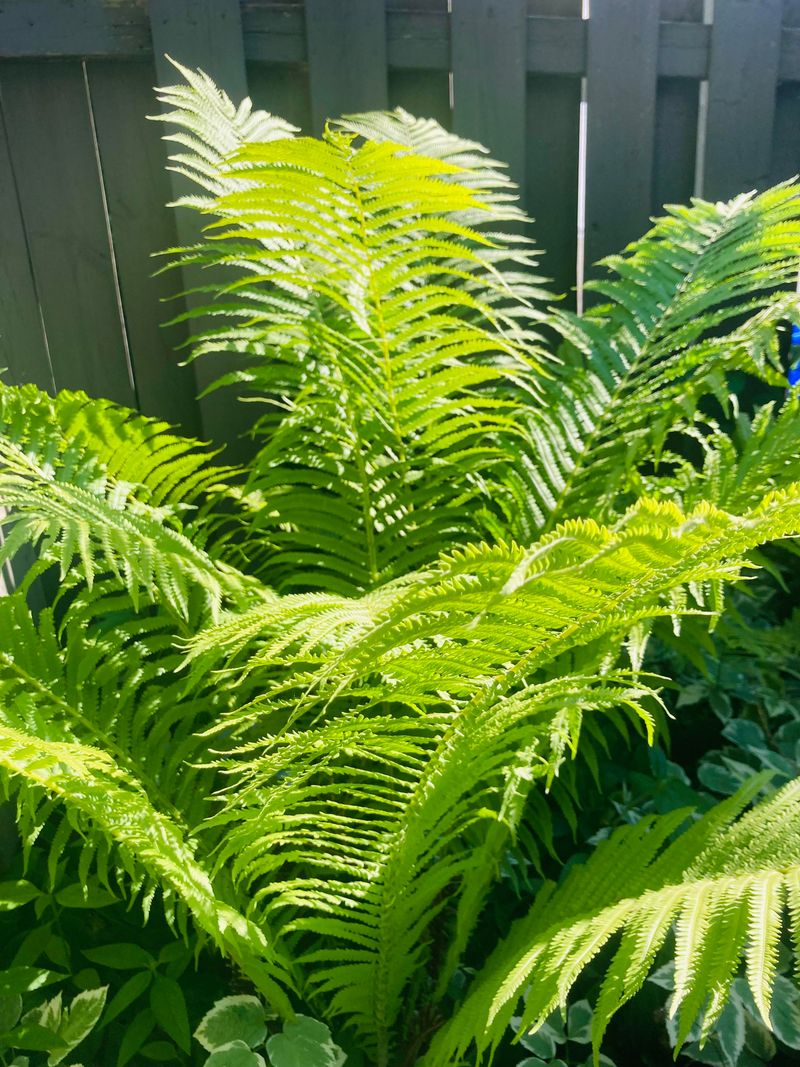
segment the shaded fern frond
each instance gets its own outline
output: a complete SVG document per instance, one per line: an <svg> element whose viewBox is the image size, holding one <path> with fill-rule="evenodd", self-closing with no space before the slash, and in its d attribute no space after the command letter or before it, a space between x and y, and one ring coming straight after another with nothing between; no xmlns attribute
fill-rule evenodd
<svg viewBox="0 0 800 1067"><path fill-rule="evenodd" d="M561 886L546 883L527 917L517 922L487 963L454 1019L438 1034L423 1062L430 1067L446 1067L475 1041L480 1050L498 1042L523 993L522 1029L537 1028L556 1005L563 1005L580 972L617 934L621 934L601 989L594 1015L596 1055L607 1023L619 1007L639 990L675 923L675 991L669 1011L678 1015L678 1047L683 1043L699 1014L703 1016L703 1034L707 1036L723 1009L742 959L754 1000L767 1026L777 965L778 944L784 922L796 933L800 884L800 780L796 780L734 822L735 814L764 786L767 776L755 776L739 794L714 808L665 848L665 844L686 819L686 810L621 828L599 846L584 865L574 867Z"/></svg>
<svg viewBox="0 0 800 1067"><path fill-rule="evenodd" d="M669 434L691 433L708 397L727 407L730 388L726 376L737 369L773 385L785 384L778 353L778 326L798 316L797 296L792 292L800 230L800 197L796 185L786 184L757 195L740 196L729 203L694 201L691 207L675 207L625 253L602 261L616 277L588 283L607 300L580 318L565 311L555 312L555 324L567 341L564 369L556 373L550 405L531 412L530 428L537 447L525 464L529 478L529 505L535 522L549 527L566 517L588 513L611 515L636 492L639 467L658 461Z"/></svg>

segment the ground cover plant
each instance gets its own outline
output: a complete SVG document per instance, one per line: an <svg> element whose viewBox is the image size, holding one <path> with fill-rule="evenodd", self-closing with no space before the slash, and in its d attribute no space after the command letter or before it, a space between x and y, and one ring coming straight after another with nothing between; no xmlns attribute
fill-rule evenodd
<svg viewBox="0 0 800 1067"><path fill-rule="evenodd" d="M632 997L660 997L665 1061L684 1044L700 1062L753 1064L800 1044L800 1010L789 966L800 923L800 792L792 715L706 679L753 640L751 577L759 566L780 579L786 559L767 545L800 533L798 395L786 389L780 337L800 311L794 289L800 233L800 187L790 184L723 203L671 208L642 239L606 262L590 311L578 318L548 294L510 182L481 148L402 112L345 117L314 140L244 103L237 108L203 76L185 70L182 84L163 91L178 166L200 189L185 202L208 217L207 241L171 256L201 279L194 358L237 351L241 368L220 383L260 402L253 460L242 470L163 424L102 400L0 384L0 494L5 510L3 561L35 546L37 559L17 592L0 600L0 768L14 816L0 897L13 950L0 989L4 1062L206 1062L212 1067L452 1064L586 1062ZM724 738L746 757L722 749L688 774L667 758L669 708L682 723L698 703L718 714L728 699ZM754 693L790 686L795 632L779 611Z"/></svg>

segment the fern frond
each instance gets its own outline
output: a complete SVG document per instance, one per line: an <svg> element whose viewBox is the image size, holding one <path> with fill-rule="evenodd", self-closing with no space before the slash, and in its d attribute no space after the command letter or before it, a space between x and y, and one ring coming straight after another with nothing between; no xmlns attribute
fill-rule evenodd
<svg viewBox="0 0 800 1067"><path fill-rule="evenodd" d="M213 559L199 544L213 542L217 529L228 521L222 511L232 470L208 464L209 450L174 435L167 426L105 401L91 401L80 393L61 393L55 400L32 386L17 388L0 384L0 496L7 514L0 560L10 559L27 543L33 544L45 560L58 563L62 578L77 564L90 588L97 576L111 571L137 604L140 597L165 603L177 616L185 620L193 609L217 614L224 598L239 598L251 584L221 558Z"/></svg>
<svg viewBox="0 0 800 1067"><path fill-rule="evenodd" d="M187 197L179 199L178 204L206 206L223 190L236 184L220 175L220 165L245 142L270 140L291 137L298 130L285 120L260 110L253 111L250 99L246 98L237 106L203 71L193 71L171 59L169 60L187 83L158 89L158 100L173 110L152 118L178 126L180 130L165 135L165 139L178 143L183 150L171 157L174 170L209 192L211 197Z"/></svg>
<svg viewBox="0 0 800 1067"><path fill-rule="evenodd" d="M554 323L566 340L564 369L556 372L549 405L531 412L531 433L537 446L526 466L528 480L519 488L536 522L548 529L566 517L592 513L607 517L626 504L637 489L638 469L648 462L658 464L668 434L692 433L704 399L711 396L728 405L728 373L740 370L776 386L785 384L778 354L778 326L798 316L797 296L792 292L796 266L795 247L800 235L800 197L796 185L785 184L757 195L740 196L728 203L709 204L695 199L691 207L675 207L625 253L602 261L616 277L589 284L607 300L579 318L565 311L554 312Z"/></svg>
<svg viewBox="0 0 800 1067"><path fill-rule="evenodd" d="M531 548L472 546L443 559L438 567L353 601L321 595L287 597L243 617L241 631L232 617L200 638L193 650L208 671L211 650L229 658L231 671L260 678L268 693L233 716L224 716L209 735L242 740L220 763L231 780L218 821L226 830L217 858L269 918L299 909L288 930L326 935L331 945L307 955L306 997L351 1020L384 1058L409 979L424 957L425 932L446 900L462 904L454 951L461 952L483 899L480 879L463 844L466 831L484 821L489 834L513 835L521 809L508 752L529 753L520 773L547 784L565 755L575 750L585 714L623 708L651 724L648 686L587 661L595 675L547 677L557 658L614 632L618 638L640 619L694 609L681 591L737 576L745 552L766 538L794 532L800 525L800 497L794 492L769 496L758 508L738 519L705 506L686 517L669 504L641 504L613 531L585 521L565 524Z"/></svg>
<svg viewBox="0 0 800 1067"><path fill-rule="evenodd" d="M527 446L519 408L537 394L538 367L543 357L535 330L534 288L511 283L498 264L504 258L528 268L532 260L522 241L515 246L464 221L465 216L500 222L509 213L494 191L498 175L481 182L452 163L418 155L397 144L372 140L356 147L352 133L329 131L321 142L299 137L243 146L219 171L241 183L218 196L210 210L222 220L206 247L187 251L179 262L222 263L235 279L205 313L231 322L202 337L194 355L230 349L251 359L236 381L273 400L257 430L267 441L257 458L247 497L270 554L269 573L278 586L313 587L346 593L369 588L429 561L443 548L498 527L503 470Z"/></svg>
<svg viewBox="0 0 800 1067"><path fill-rule="evenodd" d="M639 989L676 922L676 987L670 1011L680 1014L679 1045L704 1008L706 1031L720 1014L740 961L744 957L751 992L767 1026L770 1022L770 1005L776 970L777 943L786 912L786 896L795 890L800 872L800 780L795 781L733 822L734 815L763 787L768 776L755 776L740 794L718 806L664 847L687 816L684 810L618 830L597 848L584 865L573 868L561 886L545 885L529 916L514 924L508 936L491 957L453 1020L440 1031L423 1061L427 1067L445 1067L476 1041L479 1051L498 1041L524 992L521 1029L536 1029L556 1005L562 1005L579 973L618 932L622 935L606 974L595 1014L595 1056L611 1015Z"/></svg>

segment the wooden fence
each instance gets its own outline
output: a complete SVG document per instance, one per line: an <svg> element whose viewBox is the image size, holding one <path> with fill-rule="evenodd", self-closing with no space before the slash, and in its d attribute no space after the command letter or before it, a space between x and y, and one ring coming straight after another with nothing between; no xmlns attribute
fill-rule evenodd
<svg viewBox="0 0 800 1067"><path fill-rule="evenodd" d="M162 128L144 118L156 110L152 86L176 80L163 55L206 69L235 99L246 95L307 131L318 131L327 115L399 105L485 143L509 164L536 224L545 269L563 291L575 285L579 214L584 220L588 263L639 234L662 203L686 200L694 191L715 199L786 178L800 170L800 0L592 0L587 19L578 0L160 0L0 0L0 362L12 380L103 395L180 424L185 430L221 441L233 438L242 420L241 406L218 396L198 403L194 397L211 370L179 367L173 350L185 339L185 326L161 327L182 305L173 298L176 276L152 277L152 252L196 236L197 220L165 208L180 179L166 173ZM579 146L586 161L585 195L579 195Z"/></svg>

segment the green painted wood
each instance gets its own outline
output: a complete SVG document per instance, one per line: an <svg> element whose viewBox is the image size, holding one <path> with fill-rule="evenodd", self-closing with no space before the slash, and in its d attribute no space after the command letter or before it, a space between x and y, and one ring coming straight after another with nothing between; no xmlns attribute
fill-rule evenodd
<svg viewBox="0 0 800 1067"><path fill-rule="evenodd" d="M237 102L248 94L240 11L238 0L150 0L149 9L157 81L159 85L174 84L178 74L165 58L167 54L188 67L204 69L231 98ZM225 388L199 400L203 436L226 446L225 459L232 462L246 457L251 449L241 436L253 421L252 405L242 404L231 388ZM215 379L242 365L234 356L219 355L198 360L192 364L199 393L203 392ZM183 208L174 212L180 244L195 244L202 236L202 220L196 212ZM182 271L182 289L190 290L211 280L209 272L189 267ZM176 198L194 190L190 182L181 175L170 172L171 193ZM207 303L207 294L199 298L191 294L187 299L188 306L194 307ZM209 323L201 319L194 322L194 329L201 329ZM171 151L169 142L164 142L165 159Z"/></svg>
<svg viewBox="0 0 800 1067"><path fill-rule="evenodd" d="M0 4L0 56L28 57L63 56L147 56L150 52L150 38L146 12L142 4L132 0L125 2L118 0L3 0Z"/></svg>
<svg viewBox="0 0 800 1067"><path fill-rule="evenodd" d="M687 203L694 192L697 145L699 90L697 82L678 78L661 78L658 83L655 119L655 136L651 210L654 215L660 214L665 203Z"/></svg>
<svg viewBox="0 0 800 1067"><path fill-rule="evenodd" d="M15 175L13 171L3 117L0 110L0 232L2 236L2 254L0 258L0 372L5 380L15 384L33 383L50 391L55 390L28 249Z"/></svg>
<svg viewBox="0 0 800 1067"><path fill-rule="evenodd" d="M450 17L446 0L387 0L387 59L390 68L410 70L431 70L450 72Z"/></svg>
<svg viewBox="0 0 800 1067"><path fill-rule="evenodd" d="M646 230L651 207L659 18L658 0L592 0L588 29L587 72L588 119L587 124L586 263L592 264L605 255L618 250Z"/></svg>
<svg viewBox="0 0 800 1067"><path fill-rule="evenodd" d="M574 306L576 273L579 116L581 93L581 78L534 74L527 77L526 138L526 209L534 218L533 234L543 251L542 272L553 279L553 286L557 292L566 293L568 306ZM528 49L539 47L541 30L551 15L563 22L580 24L582 48L585 56L585 24L580 20L581 0L528 0Z"/></svg>
<svg viewBox="0 0 800 1067"><path fill-rule="evenodd" d="M246 60L286 64L307 63L307 51L303 0L285 0L267 5L260 0L241 0L241 14Z"/></svg>
<svg viewBox="0 0 800 1067"><path fill-rule="evenodd" d="M434 119L445 129L452 129L453 117L450 105L450 94L449 77L446 72L429 70L389 70L389 104L390 108L401 107L415 116Z"/></svg>
<svg viewBox="0 0 800 1067"><path fill-rule="evenodd" d="M136 407L136 396L126 352L126 341L119 309L107 223L82 65L74 61L5 63L0 74L0 89L10 149L56 387L82 389L93 395L102 396Z"/></svg>
<svg viewBox="0 0 800 1067"><path fill-rule="evenodd" d="M160 263L152 255L178 243L174 212L166 206L171 196L159 126L145 117L154 110L153 88L157 76L152 63L98 60L87 63L87 72L121 292L140 410L180 426L188 435L201 433L192 369L180 366L176 349L187 339L186 325L162 327L170 306L166 301L174 294L175 275L152 276Z"/></svg>
<svg viewBox="0 0 800 1067"><path fill-rule="evenodd" d="M708 105L702 169L702 195L712 199L727 198L745 190L764 186L769 179L771 159L783 0L719 0L714 6L708 76Z"/></svg>
<svg viewBox="0 0 800 1067"><path fill-rule="evenodd" d="M349 0L346 5L337 0L306 0L305 13L311 97L312 127L317 135L321 132L327 119L354 112L386 108L388 101L387 74L386 17L384 0Z"/></svg>
<svg viewBox="0 0 800 1067"><path fill-rule="evenodd" d="M487 146L495 157L507 163L510 174L524 192L525 170L526 94L526 0L459 0L453 7L451 18L454 111L453 118L454 129L458 134L474 139Z"/></svg>
<svg viewBox="0 0 800 1067"><path fill-rule="evenodd" d="M296 126L306 135L311 133L311 107L308 71L306 66L252 62L247 64L247 73L250 95L254 106L284 118Z"/></svg>

